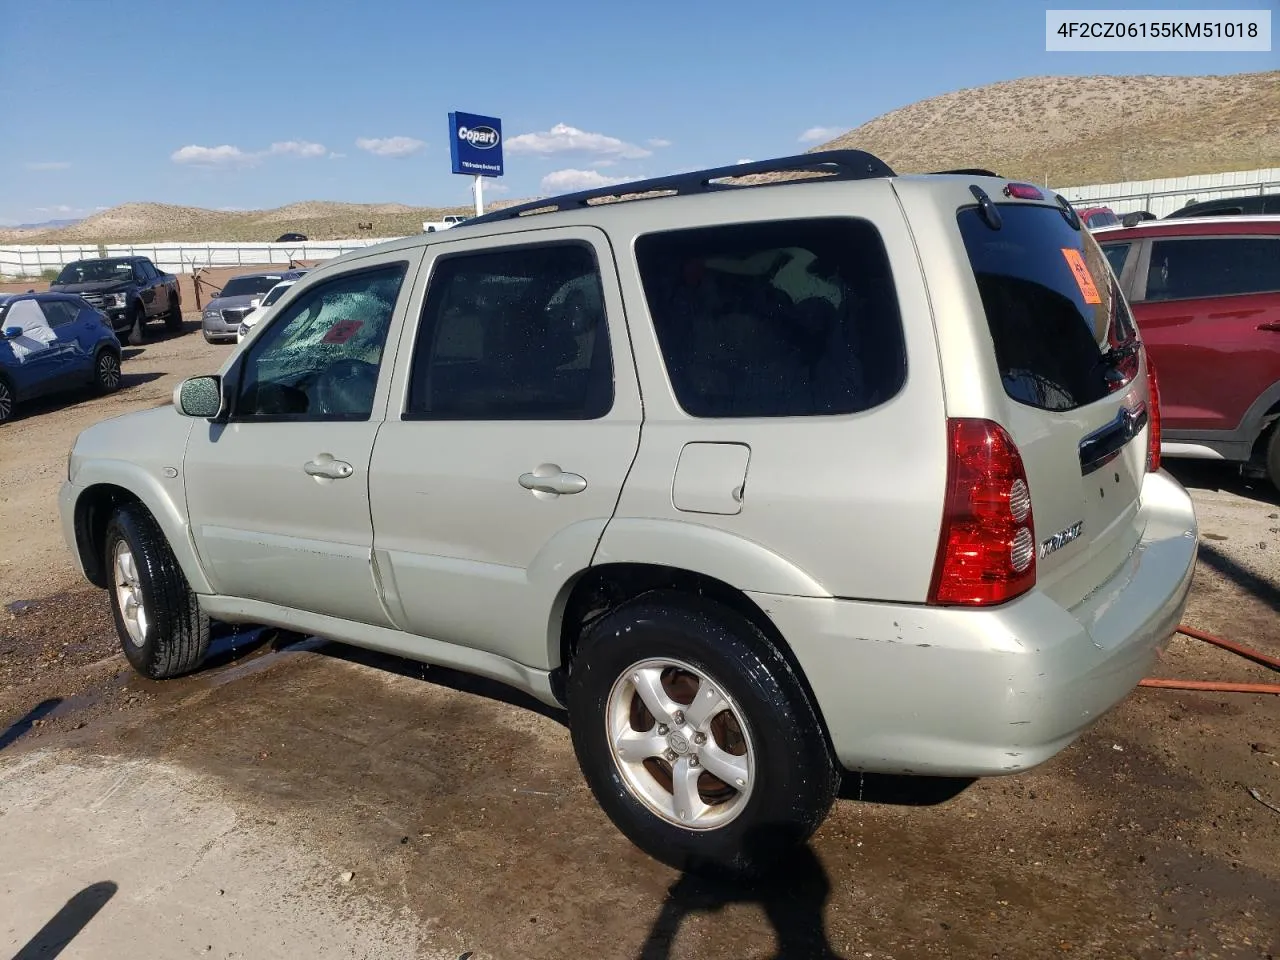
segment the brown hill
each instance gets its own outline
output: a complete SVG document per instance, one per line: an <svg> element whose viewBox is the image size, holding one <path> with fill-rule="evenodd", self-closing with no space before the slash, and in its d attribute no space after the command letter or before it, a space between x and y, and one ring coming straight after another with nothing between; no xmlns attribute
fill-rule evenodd
<svg viewBox="0 0 1280 960"><path fill-rule="evenodd" d="M270 210L222 211L154 203L127 203L99 213L69 227L48 231L0 231L0 242L35 243L198 241L218 240L247 242L272 241L285 232L299 232L315 240L343 239L362 236L385 237L419 233L424 220L438 219L446 213L470 213L469 207L415 207L398 203L361 204L320 201L305 201ZM361 229L360 224L372 224L372 230Z"/></svg>
<svg viewBox="0 0 1280 960"><path fill-rule="evenodd" d="M857 148L871 151L901 173L965 167L989 168L1003 175L1061 187L1280 166L1280 71L1219 76L1125 76L1033 77L966 89L924 100L885 114L816 149Z"/></svg>

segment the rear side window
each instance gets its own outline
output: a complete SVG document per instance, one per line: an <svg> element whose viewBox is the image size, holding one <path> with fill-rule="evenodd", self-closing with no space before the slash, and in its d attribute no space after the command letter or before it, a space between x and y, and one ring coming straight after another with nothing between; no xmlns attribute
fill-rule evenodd
<svg viewBox="0 0 1280 960"><path fill-rule="evenodd" d="M705 418L808 416L847 414L868 410L897 394L906 379L906 359L896 291L885 247L876 228L868 221L850 218L821 218L679 230L645 235L636 240L636 254L644 291L668 375L678 403L689 415Z"/></svg>
<svg viewBox="0 0 1280 960"><path fill-rule="evenodd" d="M1280 237L1265 238L1215 237L1160 240L1153 241L1146 287L1146 300L1151 301L1201 298L1280 291Z"/></svg>
<svg viewBox="0 0 1280 960"><path fill-rule="evenodd" d="M404 419L477 420L586 420L607 416L614 401L613 370L601 276L593 249L577 241L446 256L435 264L423 310Z"/></svg>
<svg viewBox="0 0 1280 960"><path fill-rule="evenodd" d="M984 307L1005 391L1013 400L1045 410L1066 411L1092 403L1128 383L1137 372L1137 338L1133 321L1108 269L1099 245L1086 230L1074 230L1056 207L1027 204L1001 204L1002 227L993 230L981 218L975 206L958 211L959 226Z"/></svg>

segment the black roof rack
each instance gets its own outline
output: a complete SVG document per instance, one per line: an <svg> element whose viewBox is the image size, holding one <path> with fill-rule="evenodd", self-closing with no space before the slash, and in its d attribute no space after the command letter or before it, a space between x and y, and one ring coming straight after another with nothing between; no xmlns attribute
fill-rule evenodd
<svg viewBox="0 0 1280 960"><path fill-rule="evenodd" d="M933 171L928 175L967 175L972 176L1001 177L1001 175L992 171L980 168L962 168L949 170Z"/></svg>
<svg viewBox="0 0 1280 960"><path fill-rule="evenodd" d="M874 155L860 150L831 150L712 168L667 176L634 181L532 201L505 208L470 219L454 228L518 218L534 211L553 212L585 207L593 200L653 192L687 195L767 184L731 185L714 182L722 179L782 172L813 172L829 174L823 179L854 180L895 176L894 171Z"/></svg>

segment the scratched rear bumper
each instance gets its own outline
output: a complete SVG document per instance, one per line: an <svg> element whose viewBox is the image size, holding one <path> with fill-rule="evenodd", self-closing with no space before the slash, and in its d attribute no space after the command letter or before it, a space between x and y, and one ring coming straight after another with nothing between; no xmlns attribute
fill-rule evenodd
<svg viewBox="0 0 1280 960"><path fill-rule="evenodd" d="M986 776L1021 771L1048 760L1132 691L1176 629L1184 610L1195 565L1198 529L1189 496L1170 476L1160 474L1147 477L1143 493L1144 534L1124 564L1081 603L1067 610L1038 590L998 608L981 611L757 594L752 597L772 617L795 654L815 694L841 764L852 770L956 776Z"/></svg>

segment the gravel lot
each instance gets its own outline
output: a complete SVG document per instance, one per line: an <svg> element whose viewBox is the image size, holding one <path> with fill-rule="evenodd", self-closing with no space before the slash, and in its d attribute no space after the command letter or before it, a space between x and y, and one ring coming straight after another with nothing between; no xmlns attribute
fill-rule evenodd
<svg viewBox="0 0 1280 960"><path fill-rule="evenodd" d="M0 955L47 956L110 958L155 957L601 958L896 957L1271 958L1280 950L1280 816L1248 792L1280 806L1280 698L1140 689L1059 757L1031 773L970 783L856 777L811 846L774 884L742 889L684 878L636 852L604 818L581 780L561 717L485 681L330 644L245 631L220 635L210 665L195 676L159 684L137 678L118 653L105 595L80 581L57 527L55 500L70 443L80 429L104 418L166 402L181 377L217 369L229 348L206 345L190 322L187 333L126 350L123 390L107 398L74 395L30 406L0 432L0 523L10 548L0 555L0 605L32 601L0 612ZM1205 537L1187 623L1280 654L1280 510L1274 493L1206 464L1173 467L1195 496ZM1178 638L1159 671L1165 676L1269 681L1276 675L1204 644Z"/></svg>

